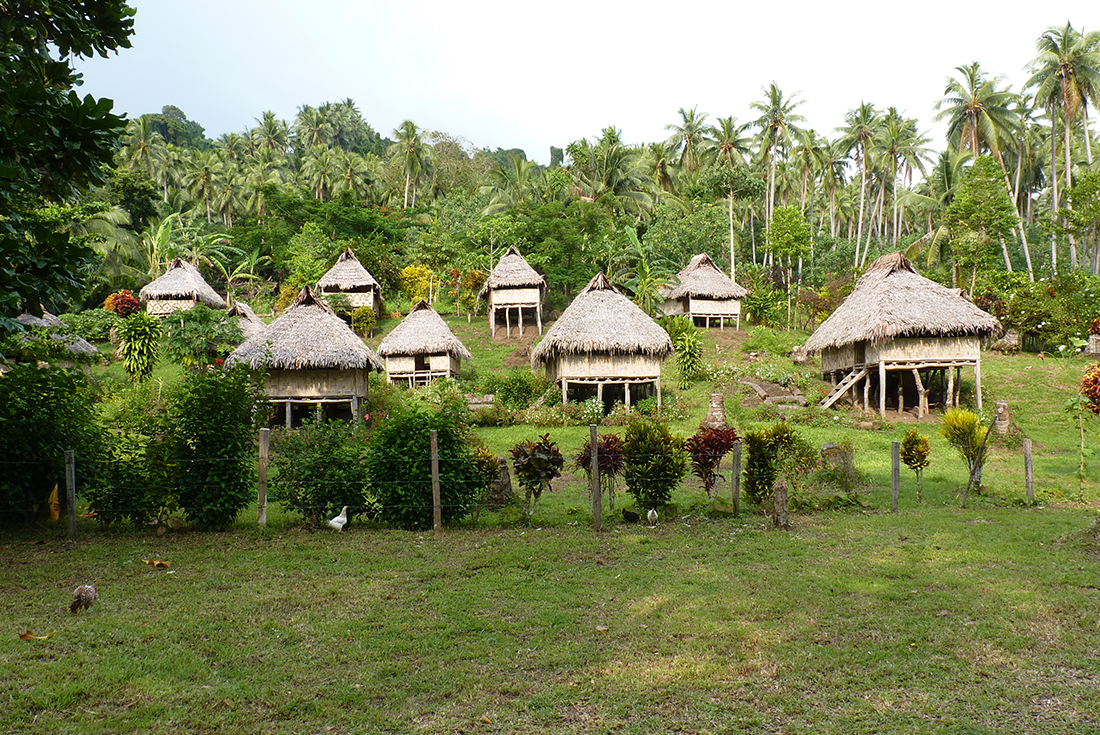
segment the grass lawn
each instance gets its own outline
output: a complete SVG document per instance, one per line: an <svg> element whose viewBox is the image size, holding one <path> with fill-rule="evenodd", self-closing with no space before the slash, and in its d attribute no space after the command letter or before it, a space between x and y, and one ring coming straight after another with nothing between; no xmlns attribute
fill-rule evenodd
<svg viewBox="0 0 1100 735"><path fill-rule="evenodd" d="M919 425L892 415L878 431L859 430L852 412L824 412L793 424L810 443L851 440L865 481L863 509L795 515L790 533L778 532L750 505L740 517L713 518L697 480L689 479L674 495L677 511L654 526L626 524L611 514L602 533L593 533L584 475L569 472L544 499L531 526L517 526L508 514L488 513L435 537L354 523L343 534L307 528L276 504L261 530L253 506L225 534L104 528L81 518L79 543L69 545L57 529L37 528L0 535L0 616L10 628L0 639L0 733L730 733L1100 733L1100 473L1091 455L1080 478L1077 419L1062 407L1087 363L1029 356L989 357L982 362L986 409L998 398L1008 399L1018 431L995 444L983 479L987 489L960 510L956 493L966 481L963 461L939 438L937 414ZM890 510L890 445L914 425L929 437L933 454L919 505L913 475L904 466L899 513ZM447 320L474 353L476 370L498 370L522 363L524 346L490 340L483 321ZM588 437L588 427L552 428L523 426L478 430L496 452L548 431L569 458ZM699 384L681 393L692 410L672 428L689 435L704 415L711 386ZM769 414L740 406L740 387L726 384L728 414L741 430L770 422ZM1038 507L1024 507L1022 435L1034 440ZM101 599L87 614L69 614L70 591L86 581L97 585ZM741 362L735 339L710 332L703 337L709 358ZM1097 445L1096 420L1086 426L1085 445ZM819 390L812 368L798 379ZM172 381L171 367L160 366L155 376ZM51 638L20 640L26 630ZM167 570L142 562L169 559ZM674 366L664 382L675 387Z"/></svg>

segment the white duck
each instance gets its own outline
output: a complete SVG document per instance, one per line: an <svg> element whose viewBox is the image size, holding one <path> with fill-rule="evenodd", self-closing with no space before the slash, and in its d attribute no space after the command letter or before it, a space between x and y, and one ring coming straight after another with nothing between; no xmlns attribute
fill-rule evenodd
<svg viewBox="0 0 1100 735"><path fill-rule="evenodd" d="M339 515L327 521L328 526L335 529L339 532L342 532L343 527L347 524L347 512L348 506L344 506Z"/></svg>
<svg viewBox="0 0 1100 735"><path fill-rule="evenodd" d="M657 511L651 507L647 514L647 519L651 525L655 525L657 522L659 517Z"/></svg>

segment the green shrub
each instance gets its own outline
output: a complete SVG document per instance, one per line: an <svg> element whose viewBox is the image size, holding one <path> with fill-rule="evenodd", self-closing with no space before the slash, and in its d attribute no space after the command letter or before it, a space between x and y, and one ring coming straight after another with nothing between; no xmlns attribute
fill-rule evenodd
<svg viewBox="0 0 1100 735"><path fill-rule="evenodd" d="M770 442L766 430L753 430L745 433L743 440L747 454L745 463L743 489L747 497L754 503L759 504L769 495L776 478L775 451Z"/></svg>
<svg viewBox="0 0 1100 735"><path fill-rule="evenodd" d="M506 408L516 411L522 411L530 406L547 391L547 382L543 376L522 368L514 368L504 373L491 373L483 377L479 382L479 390L484 393L494 395L497 402Z"/></svg>
<svg viewBox="0 0 1100 735"><path fill-rule="evenodd" d="M318 412L296 429L288 431L280 428L273 429L271 445L271 466L274 471L271 486L271 498L282 503L313 526L321 526L328 517L338 514L343 506L348 506L348 519L352 518L371 505L368 495L364 464L367 448L367 433L362 422L326 421Z"/></svg>
<svg viewBox="0 0 1100 735"><path fill-rule="evenodd" d="M772 355L784 356L790 353L792 347L801 344L804 340L798 333L780 332L765 326L758 326L751 329L747 338L742 344L740 349L744 352L766 352Z"/></svg>
<svg viewBox="0 0 1100 735"><path fill-rule="evenodd" d="M99 482L83 490L97 521L110 525L128 520L135 525L144 525L161 522L179 507L176 488L178 466L171 458L172 442L164 435L149 436L136 433L111 432L100 460Z"/></svg>
<svg viewBox="0 0 1100 735"><path fill-rule="evenodd" d="M194 366L208 366L223 358L244 340L238 325L226 319L224 312L214 310L203 304L198 304L190 309L174 313L164 321L167 328L166 352L172 361L186 368Z"/></svg>
<svg viewBox="0 0 1100 735"><path fill-rule="evenodd" d="M681 439L672 435L668 425L643 419L628 425L623 439L624 473L625 484L638 506L653 508L666 505L671 501L672 491L687 474L687 460Z"/></svg>
<svg viewBox="0 0 1100 735"><path fill-rule="evenodd" d="M919 503L922 499L922 492L923 488L922 479L923 471L930 463L930 449L927 437L919 434L916 428L907 429L900 447L900 457L907 467L916 474L918 482L918 489L917 498Z"/></svg>
<svg viewBox="0 0 1100 735"><path fill-rule="evenodd" d="M981 474L987 454L987 448L983 443L988 427L983 427L977 414L966 409L952 408L945 412L940 429L941 435L960 453L967 465L968 477L974 477L976 486L981 487Z"/></svg>
<svg viewBox="0 0 1100 735"><path fill-rule="evenodd" d="M549 434L544 434L536 441L527 440L515 445L510 451L513 459L514 475L516 479L525 489L524 506L524 515L529 520L533 515L544 490L549 490L553 479L561 476L561 470L564 464L564 459L554 442L550 441Z"/></svg>
<svg viewBox="0 0 1100 735"><path fill-rule="evenodd" d="M255 488L256 419L261 398L246 369L241 368L232 370L210 369L187 374L169 404L168 415L175 434L175 460L180 464L178 499L189 522L201 530L220 530L228 526L249 503Z"/></svg>
<svg viewBox="0 0 1100 735"><path fill-rule="evenodd" d="M157 360L159 348L159 341L162 334L162 325L159 319L144 312L138 312L122 320L117 328L124 369L131 380L137 382L145 379L151 374Z"/></svg>
<svg viewBox="0 0 1100 735"><path fill-rule="evenodd" d="M72 370L16 365L0 380L0 525L29 524L35 517L47 514L46 502L54 485L58 485L62 507L66 498L65 450L75 450L81 491L97 483L94 461L101 455L102 437L95 420L94 399L82 375Z"/></svg>
<svg viewBox="0 0 1100 735"><path fill-rule="evenodd" d="M481 492L482 480L467 439L469 431L461 413L453 410L440 410L422 403L411 403L394 410L373 433L369 443L366 467L372 493L381 506L379 512L381 520L392 525L412 530L432 528L433 521L430 430L437 430L442 512L442 522L449 523L460 520L473 508Z"/></svg>
<svg viewBox="0 0 1100 735"><path fill-rule="evenodd" d="M76 313L63 314L59 316L60 320L71 328L73 332L89 342L104 342L110 338L110 331L120 323L120 317L112 311L101 308L95 308Z"/></svg>
<svg viewBox="0 0 1100 735"><path fill-rule="evenodd" d="M495 403L483 408L478 408L470 412L470 421L474 426L489 427L511 426L517 424L517 413L497 403Z"/></svg>
<svg viewBox="0 0 1100 735"><path fill-rule="evenodd" d="M610 510L615 511L614 494L617 476L621 473L624 463L622 438L615 434L606 434L597 440L597 461L602 495L607 495ZM583 472L591 483L591 441L588 440L574 458L574 467Z"/></svg>
<svg viewBox="0 0 1100 735"><path fill-rule="evenodd" d="M360 336L367 335L372 335L376 324L376 315L373 308L366 305L358 306L352 313L351 320L351 325L354 331Z"/></svg>
<svg viewBox="0 0 1100 735"><path fill-rule="evenodd" d="M785 475L790 483L789 498L794 498L801 488L803 478L817 467L817 460L811 446L803 439L783 420L766 429L746 432L744 442L748 455L744 472L744 491L753 503L760 503L770 496L774 483L781 473Z"/></svg>

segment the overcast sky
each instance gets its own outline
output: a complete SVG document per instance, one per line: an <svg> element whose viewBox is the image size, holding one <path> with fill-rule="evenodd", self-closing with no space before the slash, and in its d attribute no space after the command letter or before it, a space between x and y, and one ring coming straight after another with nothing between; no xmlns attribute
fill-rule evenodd
<svg viewBox="0 0 1100 735"><path fill-rule="evenodd" d="M79 62L86 83L80 92L114 99L117 110L133 117L173 104L204 127L208 138L252 128L266 109L291 122L300 106L353 98L367 122L385 137L407 118L424 129L445 131L478 147L523 148L531 159L548 164L550 146L563 147L580 138L594 138L609 124L621 129L624 142L643 143L667 138L666 125L679 122L678 109L697 107L711 122L731 114L744 123L756 117L749 105L764 98L763 88L774 81L787 96L796 94L807 126L832 139L846 112L867 100L881 110L893 105L931 135L935 149L942 148L943 125L931 121L947 80L957 66L976 61L1018 91L1028 76L1024 66L1035 57L1035 41L1048 27L1071 22L1077 30L1095 30L1100 22L1100 4L1075 0L1060 3L922 2L614 2L565 0L543 3L490 0L409 0L385 3L367 0L129 0L137 10L133 47L110 57Z"/></svg>

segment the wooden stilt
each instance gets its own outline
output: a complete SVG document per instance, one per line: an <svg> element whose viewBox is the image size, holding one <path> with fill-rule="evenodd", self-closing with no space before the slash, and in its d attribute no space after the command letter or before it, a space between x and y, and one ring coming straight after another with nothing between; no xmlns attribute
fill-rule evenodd
<svg viewBox="0 0 1100 735"><path fill-rule="evenodd" d="M541 303L536 305L536 316L539 334L542 335L541 307Z"/></svg>
<svg viewBox="0 0 1100 735"><path fill-rule="evenodd" d="M491 336L495 338L495 327L496 323L495 316L495 306L491 306L489 310L489 317L491 328Z"/></svg>
<svg viewBox="0 0 1100 735"><path fill-rule="evenodd" d="M522 339L523 332L522 307L517 307L518 315L518 334Z"/></svg>
<svg viewBox="0 0 1100 735"><path fill-rule="evenodd" d="M863 411L865 412L869 410L870 376L870 374L863 379Z"/></svg>
<svg viewBox="0 0 1100 735"><path fill-rule="evenodd" d="M961 367L955 367L955 395L953 399L953 405L957 407L960 405L961 395Z"/></svg>
<svg viewBox="0 0 1100 735"><path fill-rule="evenodd" d="M879 379L879 408L880 418L885 419L886 403L886 366L884 361L880 360L878 367Z"/></svg>
<svg viewBox="0 0 1100 735"><path fill-rule="evenodd" d="M980 358L979 356L975 364L975 391L977 408L979 413L982 409L981 373Z"/></svg>
<svg viewBox="0 0 1100 735"><path fill-rule="evenodd" d="M954 371L951 367L946 369L947 380L947 384L945 396L945 408L950 408L954 406Z"/></svg>
<svg viewBox="0 0 1100 735"><path fill-rule="evenodd" d="M285 426L288 430L292 428L292 403L288 400L285 405Z"/></svg>
<svg viewBox="0 0 1100 735"><path fill-rule="evenodd" d="M603 390L604 384L602 381L597 384L597 396L600 402L603 403Z"/></svg>
<svg viewBox="0 0 1100 735"><path fill-rule="evenodd" d="M625 405L629 410L631 404L630 383L624 383Z"/></svg>
<svg viewBox="0 0 1100 735"><path fill-rule="evenodd" d="M661 386L661 379L658 375L656 382L656 392L657 406L658 412L661 408L662 403Z"/></svg>
<svg viewBox="0 0 1100 735"><path fill-rule="evenodd" d="M561 382L562 386L562 404L567 403L567 380L563 378Z"/></svg>
<svg viewBox="0 0 1100 735"><path fill-rule="evenodd" d="M912 371L919 396L917 408L918 412L917 416L919 420L926 414L928 409L927 400L927 394L920 377L919 370L915 368Z"/></svg>
<svg viewBox="0 0 1100 735"><path fill-rule="evenodd" d="M505 309L506 317L506 332L507 338L511 338L510 329L510 308L506 307Z"/></svg>
<svg viewBox="0 0 1100 735"><path fill-rule="evenodd" d="M899 421L904 411L904 394L903 390L904 386L904 373L898 372L899 379L898 388L898 415Z"/></svg>

